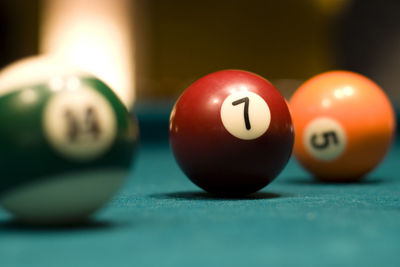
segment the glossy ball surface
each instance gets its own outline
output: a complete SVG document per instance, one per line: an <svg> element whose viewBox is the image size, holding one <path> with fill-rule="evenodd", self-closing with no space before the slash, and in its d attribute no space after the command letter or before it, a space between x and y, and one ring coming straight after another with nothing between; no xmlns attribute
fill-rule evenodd
<svg viewBox="0 0 400 267"><path fill-rule="evenodd" d="M284 98L272 84L263 78L250 72L235 70L225 70L210 74L199 79L186 89L176 103L171 113L170 124L170 144L178 165L191 181L208 192L229 195L244 195L252 193L262 188L271 182L282 170L290 157L294 140L292 123L288 108Z"/></svg>
<svg viewBox="0 0 400 267"><path fill-rule="evenodd" d="M346 71L332 71L315 76L301 85L290 100L290 107L296 134L294 153L299 162L318 179L326 181L344 182L358 180L377 166L381 161L391 145L395 128L395 117L393 109L389 100L381 88L371 80L359 74Z"/></svg>
<svg viewBox="0 0 400 267"><path fill-rule="evenodd" d="M67 68L60 64L43 58L34 58L14 64L0 73L0 157L1 174L0 183L0 205L8 211L19 221L36 224L60 224L80 222L104 205L114 195L124 182L133 160L138 140L138 126L122 103L109 87L96 77L90 74Z"/></svg>

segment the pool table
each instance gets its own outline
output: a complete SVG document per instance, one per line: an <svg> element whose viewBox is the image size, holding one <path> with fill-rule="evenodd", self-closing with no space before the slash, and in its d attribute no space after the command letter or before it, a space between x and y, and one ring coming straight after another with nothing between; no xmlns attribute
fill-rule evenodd
<svg viewBox="0 0 400 267"><path fill-rule="evenodd" d="M140 149L124 188L110 201L109 205L96 214L90 222L81 225L57 227L38 227L21 225L13 221L4 211L0 210L0 267L45 266L71 267L110 266L314 266L400 266L400 143L398 137L390 152L380 166L359 183L341 184L327 184L314 181L293 158L275 181L259 192L244 198L218 198L204 192L189 181L177 166L168 144L168 120L170 105L158 105L154 108L144 105L136 109L140 123L142 139Z"/></svg>

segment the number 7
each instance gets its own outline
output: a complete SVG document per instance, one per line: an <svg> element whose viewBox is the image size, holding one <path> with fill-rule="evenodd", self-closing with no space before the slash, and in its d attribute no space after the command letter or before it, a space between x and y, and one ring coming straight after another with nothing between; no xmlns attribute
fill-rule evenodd
<svg viewBox="0 0 400 267"><path fill-rule="evenodd" d="M249 117L248 111L249 107L249 98L247 97L243 97L245 98L242 98L233 102L232 103L233 106L240 105L238 104L244 103L244 115L245 125L247 130L250 130L251 128Z"/></svg>

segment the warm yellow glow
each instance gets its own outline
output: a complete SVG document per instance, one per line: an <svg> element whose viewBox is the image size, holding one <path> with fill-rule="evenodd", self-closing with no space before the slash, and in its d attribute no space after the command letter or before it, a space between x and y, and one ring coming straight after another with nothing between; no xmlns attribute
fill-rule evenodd
<svg viewBox="0 0 400 267"><path fill-rule="evenodd" d="M353 0L311 0L316 6L320 11L322 13L328 15L336 15L341 13L346 7L350 5Z"/></svg>
<svg viewBox="0 0 400 267"><path fill-rule="evenodd" d="M129 109L133 104L135 95L134 88L134 50L132 32L132 0L45 0L44 5L40 48L43 53L53 53L71 62L81 68L94 74L107 83L120 97Z"/></svg>

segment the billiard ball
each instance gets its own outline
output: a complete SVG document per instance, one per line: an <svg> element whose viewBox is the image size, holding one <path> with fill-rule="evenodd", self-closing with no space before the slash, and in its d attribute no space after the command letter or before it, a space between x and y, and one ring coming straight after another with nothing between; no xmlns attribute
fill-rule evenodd
<svg viewBox="0 0 400 267"><path fill-rule="evenodd" d="M186 89L177 101L171 113L169 130L171 147L176 160L181 169L192 182L208 192L221 195L245 195L255 192L270 183L282 170L290 157L294 140L291 118L285 99L273 85L265 79L255 74L239 70L223 70L205 76L196 81Z"/></svg>
<svg viewBox="0 0 400 267"><path fill-rule="evenodd" d="M122 103L109 87L99 79L91 74L72 69L45 57L38 57L20 61L3 70L0 74L0 200L0 205L22 222L36 224L58 224L81 222L106 203L122 185L133 160L138 140L138 126Z"/></svg>
<svg viewBox="0 0 400 267"><path fill-rule="evenodd" d="M389 100L381 88L371 80L359 74L347 71L332 71L315 76L301 85L290 100L290 107L296 134L294 149L294 155L302 165L316 177L323 181L330 181L341 182L358 180L377 166L388 150L393 139L395 126L395 115Z"/></svg>

